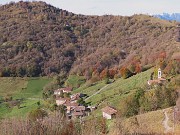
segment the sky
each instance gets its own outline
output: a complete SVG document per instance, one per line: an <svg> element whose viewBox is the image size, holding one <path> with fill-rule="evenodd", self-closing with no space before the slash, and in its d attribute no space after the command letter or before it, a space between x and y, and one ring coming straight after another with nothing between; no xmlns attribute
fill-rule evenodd
<svg viewBox="0 0 180 135"><path fill-rule="evenodd" d="M147 14L152 15L156 14L169 13L180 13L180 0L40 0L59 8L78 14L91 15L124 15L143 14ZM15 1L16 2L20 0L0 0L0 4L5 4L11 1Z"/></svg>

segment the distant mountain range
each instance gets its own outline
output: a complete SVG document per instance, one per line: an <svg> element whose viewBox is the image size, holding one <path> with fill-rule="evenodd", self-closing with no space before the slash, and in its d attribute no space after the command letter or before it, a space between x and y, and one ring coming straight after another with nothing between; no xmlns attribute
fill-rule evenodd
<svg viewBox="0 0 180 135"><path fill-rule="evenodd" d="M170 21L174 20L180 22L180 13L174 13L172 14L164 13L160 15L154 15L155 17L165 20L170 20Z"/></svg>

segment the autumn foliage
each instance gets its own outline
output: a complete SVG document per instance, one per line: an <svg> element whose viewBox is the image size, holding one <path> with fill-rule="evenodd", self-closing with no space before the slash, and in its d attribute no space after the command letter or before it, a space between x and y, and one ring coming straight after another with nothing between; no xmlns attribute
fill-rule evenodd
<svg viewBox="0 0 180 135"><path fill-rule="evenodd" d="M93 16L77 15L62 9L56 8L44 2L25 2L21 1L16 3L12 2L8 4L0 6L0 59L1 57L0 66L0 76L6 76L4 77L15 76L22 77L26 76L30 77L63 74L66 76L70 74L85 75L88 81L95 74L100 74L100 80L108 75L110 79L117 73L119 69L114 69L114 67L126 67L134 74L140 72L142 67L148 64L155 64L157 59L164 60L169 59L176 50L176 45L171 42L176 33L175 32L175 24L171 22L165 22L147 15L135 15L127 17L107 15L103 16ZM166 47L166 44L171 44L171 47Z"/></svg>
<svg viewBox="0 0 180 135"><path fill-rule="evenodd" d="M122 67L119 72L120 72L121 76L125 79L131 76L132 74L132 73L128 68L124 67Z"/></svg>

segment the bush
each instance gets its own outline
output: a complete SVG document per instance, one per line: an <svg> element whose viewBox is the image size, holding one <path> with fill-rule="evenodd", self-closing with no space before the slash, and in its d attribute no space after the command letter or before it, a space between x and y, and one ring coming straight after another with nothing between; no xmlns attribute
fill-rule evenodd
<svg viewBox="0 0 180 135"><path fill-rule="evenodd" d="M109 83L109 78L105 78L104 83L107 84Z"/></svg>
<svg viewBox="0 0 180 135"><path fill-rule="evenodd" d="M32 111L31 111L28 116L29 119L33 121L40 120L41 120L45 117L48 116L47 112L41 109L37 109Z"/></svg>
<svg viewBox="0 0 180 135"><path fill-rule="evenodd" d="M124 67L120 69L120 73L123 78L125 79L131 76L132 74L132 73L128 68Z"/></svg>

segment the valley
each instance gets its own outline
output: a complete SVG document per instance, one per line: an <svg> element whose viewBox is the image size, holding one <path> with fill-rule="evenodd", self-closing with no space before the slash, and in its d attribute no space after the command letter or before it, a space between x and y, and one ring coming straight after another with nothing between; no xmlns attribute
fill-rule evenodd
<svg viewBox="0 0 180 135"><path fill-rule="evenodd" d="M76 14L60 9L41 1L35 1L29 2L19 1L0 6L0 134L5 135L12 135L20 134L27 135L31 134L36 135L96 135L143 134L180 134L180 41L180 24L175 21L166 21L149 15L139 14L135 14L131 16L121 16L105 15L101 16Z"/></svg>

